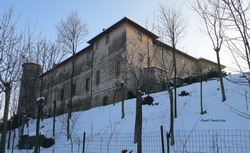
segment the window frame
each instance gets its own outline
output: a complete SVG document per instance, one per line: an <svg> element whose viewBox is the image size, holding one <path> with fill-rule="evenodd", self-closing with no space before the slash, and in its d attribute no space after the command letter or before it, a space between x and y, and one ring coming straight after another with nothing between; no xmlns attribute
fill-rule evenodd
<svg viewBox="0 0 250 153"><path fill-rule="evenodd" d="M85 83L86 83L85 89L87 93L90 89L90 78L87 78Z"/></svg>
<svg viewBox="0 0 250 153"><path fill-rule="evenodd" d="M60 100L63 100L64 98L64 88L62 88L60 92Z"/></svg>
<svg viewBox="0 0 250 153"><path fill-rule="evenodd" d="M97 70L96 73L96 85L99 85L100 83L100 70Z"/></svg>
<svg viewBox="0 0 250 153"><path fill-rule="evenodd" d="M71 93L72 91L72 96L76 95L76 86L77 88L76 83L75 83L73 84L72 85L72 89Z"/></svg>
<svg viewBox="0 0 250 153"><path fill-rule="evenodd" d="M91 51L87 51L87 59L90 59L91 57Z"/></svg>
<svg viewBox="0 0 250 153"><path fill-rule="evenodd" d="M138 31L137 32L137 36L138 40L142 41L142 32Z"/></svg>
<svg viewBox="0 0 250 153"><path fill-rule="evenodd" d="M95 50L99 49L99 41L97 40L95 44Z"/></svg>
<svg viewBox="0 0 250 153"><path fill-rule="evenodd" d="M105 41L107 45L110 41L110 36L109 32L106 36L106 41Z"/></svg>
<svg viewBox="0 0 250 153"><path fill-rule="evenodd" d="M115 76L116 78L120 76L121 74L121 62L119 61L118 60L115 64Z"/></svg>

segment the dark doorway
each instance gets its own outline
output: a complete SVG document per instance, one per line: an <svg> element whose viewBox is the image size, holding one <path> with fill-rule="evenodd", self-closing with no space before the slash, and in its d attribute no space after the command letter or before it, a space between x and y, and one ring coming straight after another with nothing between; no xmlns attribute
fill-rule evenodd
<svg viewBox="0 0 250 153"><path fill-rule="evenodd" d="M108 104L108 96L104 96L103 99L102 105L105 106Z"/></svg>

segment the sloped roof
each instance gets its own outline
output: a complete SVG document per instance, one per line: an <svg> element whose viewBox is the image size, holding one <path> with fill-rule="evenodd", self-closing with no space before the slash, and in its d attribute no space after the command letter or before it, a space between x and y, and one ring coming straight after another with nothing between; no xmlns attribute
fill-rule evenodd
<svg viewBox="0 0 250 153"><path fill-rule="evenodd" d="M175 49L176 53L186 57L195 61L205 61L210 63L211 64L217 65L217 63L212 61L205 58L198 58L198 59L181 51L177 49L176 50ZM172 47L158 40L155 41L156 44L171 50L172 49L174 49ZM222 70L223 69L227 67L225 65L221 65Z"/></svg>
<svg viewBox="0 0 250 153"><path fill-rule="evenodd" d="M115 28L119 26L124 23L127 23L138 29L142 32L154 39L160 38L158 36L148 30L142 26L138 24L132 20L127 17L124 17L124 18L120 20L111 26L107 29L102 32L87 42L87 43L91 44L95 42L98 39L106 34L110 32Z"/></svg>
<svg viewBox="0 0 250 153"><path fill-rule="evenodd" d="M96 40L110 32L117 27L124 23L126 23L136 28L145 34L154 39L154 43L155 43L163 47L170 49L172 49L172 47L156 39L160 38L159 37L145 28L127 17L125 17L123 18L108 28L88 41L87 43L91 44L90 45L78 52L73 56L70 57L58 64L53 68L49 70L48 71L43 73L41 76L43 76L47 74L53 70L57 68L71 60L71 59L76 57L80 55L87 50L92 47L92 45ZM195 61L204 60L213 64L218 64L214 62L206 59L204 58L200 58L198 59L183 52L177 49L176 48L176 53L184 56L190 59L195 60ZM227 66L221 65L223 69Z"/></svg>
<svg viewBox="0 0 250 153"><path fill-rule="evenodd" d="M197 60L201 61L204 61L208 62L212 64L216 64L217 66L217 63L212 61L205 58L200 58ZM227 67L226 66L221 64L221 68L223 69Z"/></svg>
<svg viewBox="0 0 250 153"><path fill-rule="evenodd" d="M176 53L186 57L188 58L196 61L198 59L185 53L177 49L175 49ZM172 47L158 40L156 40L155 43L160 46L163 47L164 47L171 50L172 49L174 49Z"/></svg>
<svg viewBox="0 0 250 153"><path fill-rule="evenodd" d="M73 58L77 58L75 57L82 55L84 52L92 47L91 45L88 46L78 52L73 56L71 56L66 59L60 63L56 64L54 67L40 75L41 77L45 75L58 68L64 64L68 62Z"/></svg>

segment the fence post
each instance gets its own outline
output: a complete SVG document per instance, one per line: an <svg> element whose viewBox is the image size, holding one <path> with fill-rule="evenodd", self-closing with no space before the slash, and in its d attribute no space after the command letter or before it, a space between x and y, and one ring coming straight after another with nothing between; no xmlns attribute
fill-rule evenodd
<svg viewBox="0 0 250 153"><path fill-rule="evenodd" d="M163 130L163 126L161 124L160 128L161 132L161 139L162 149L162 153L165 153L164 144L164 139Z"/></svg>
<svg viewBox="0 0 250 153"><path fill-rule="evenodd" d="M82 153L85 153L85 145L86 133L84 131L83 136L83 146Z"/></svg>
<svg viewBox="0 0 250 153"><path fill-rule="evenodd" d="M170 135L168 131L167 136L167 153L170 153L170 148L169 141Z"/></svg>

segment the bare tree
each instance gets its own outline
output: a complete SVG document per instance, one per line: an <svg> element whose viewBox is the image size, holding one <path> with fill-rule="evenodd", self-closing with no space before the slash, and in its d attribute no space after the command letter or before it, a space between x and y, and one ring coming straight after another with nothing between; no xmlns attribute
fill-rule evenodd
<svg viewBox="0 0 250 153"><path fill-rule="evenodd" d="M70 139L71 149L71 153L75 152L73 150L74 138L71 136L76 132L77 132L78 129L76 128L79 121L80 114L79 112L75 112L72 116L72 119L70 121L71 124L69 125L71 126L70 129L69 134L70 132L70 137L69 141ZM65 122L69 122L66 120L68 120L66 115L61 115L59 118L60 127L61 127L60 129L63 134L65 134L65 136L68 136L68 130L67 123Z"/></svg>
<svg viewBox="0 0 250 153"><path fill-rule="evenodd" d="M177 115L177 94L176 89L177 75L176 56L176 46L177 46L179 42L181 37L182 37L184 32L185 26L184 20L182 16L181 9L174 8L168 7L170 8L166 8L162 5L160 5L160 9L159 11L160 15L159 16L159 20L161 29L162 37L163 35L163 40L165 40L171 45L173 54L172 53L173 59L173 65L174 71L173 75L174 75L173 81L174 89L174 116L176 119Z"/></svg>
<svg viewBox="0 0 250 153"><path fill-rule="evenodd" d="M162 5L160 5L158 22L159 21L159 31L161 38L162 41L165 41L171 45L172 54L172 58L169 60L165 60L170 57L168 53L164 51L163 46L161 46L161 56L160 54L161 62L161 66L164 70L165 72L164 76L165 76L167 81L166 86L167 89L169 94L170 102L170 128L169 132L171 140L171 145L174 145L174 117L177 117L177 92L176 90L177 76L176 47L184 33L185 25L183 17L180 9L172 8L171 7L167 8ZM173 88L171 87L171 80L170 82L172 75L173 77ZM172 90L173 89L174 89L174 95Z"/></svg>
<svg viewBox="0 0 250 153"><path fill-rule="evenodd" d="M144 57L143 53L139 53L137 52L141 50L141 46L135 41L134 42L132 37L131 40L128 40L131 42L127 49L126 60L125 60L127 64L128 70L128 74L133 78L131 83L134 85L134 89L136 90L136 115L135 119L134 138L134 143L138 143L137 145L140 152L141 150L141 146L142 118L142 102L141 93L139 89L142 82L143 76L142 72L143 70L143 63Z"/></svg>
<svg viewBox="0 0 250 153"><path fill-rule="evenodd" d="M224 19L226 23L227 30L229 30L225 32L226 41L226 45L231 52L234 59L238 68L240 73L243 73L244 77L248 82L249 85L250 81L249 78L245 75L244 71L249 71L250 69L250 56L249 58L250 50L250 46L249 42L250 34L249 24L250 20L250 16L248 15L250 11L250 2L239 0L222 0L222 1L225 5L226 12L227 16L228 17ZM233 32L235 34L229 34Z"/></svg>
<svg viewBox="0 0 250 153"><path fill-rule="evenodd" d="M32 49L29 50L26 57L27 57L27 61L36 63L42 65L43 71L44 72L51 70L46 80L43 79L42 82L43 82L46 81L49 89L50 97L47 97L47 102L48 102L43 110L42 114L44 116L43 112L45 112L47 116L50 116L52 109L53 111L54 118L53 123L53 136L55 136L55 123L56 103L56 99L53 99L54 91L55 74L55 70L53 68L59 63L66 58L68 54L60 43L55 42L55 43L49 42L51 41L46 40L46 38L41 38L43 39L38 39ZM44 83L41 83L41 87L43 90ZM53 107L55 108L53 110L52 106ZM41 94L45 94L43 93L41 92ZM45 95L41 95L39 96L43 96Z"/></svg>
<svg viewBox="0 0 250 153"><path fill-rule="evenodd" d="M17 117L16 113L17 115L18 103L18 98L16 97L19 97L19 88L18 88L20 84L19 83L21 82L17 81L19 82L16 82L14 87L12 88L10 101L10 103L11 101L10 106L9 110L10 109L9 111L10 115L9 119L10 117L9 124L10 126L8 141L7 149L10 149L10 145L11 137L12 132L11 131L14 126L12 125L15 124L14 119L16 117ZM15 135L15 129L13 129L13 135ZM14 137L13 138L14 140Z"/></svg>
<svg viewBox="0 0 250 153"><path fill-rule="evenodd" d="M197 62L196 64L195 62L194 71L196 72L195 75L199 78L200 86L200 114L204 114L206 113L203 109L203 83L204 79L207 79L205 78L204 77L204 71L207 70L206 64L205 66L203 63Z"/></svg>
<svg viewBox="0 0 250 153"><path fill-rule="evenodd" d="M143 85L145 68L148 67L147 54L148 54L147 50L148 46L148 44L143 42L144 40L137 40L137 38L131 37L130 36L127 40L129 45L127 47L127 51L123 53L125 53L125 57L124 59L126 63L127 67L127 75L128 75L133 79L127 81L126 83L128 87L134 86L135 87L131 90L135 90L136 98L136 114L135 119L134 138L134 143L137 143L137 153L141 153L142 151L142 96L141 89ZM141 39L141 38L142 37L138 38Z"/></svg>
<svg viewBox="0 0 250 153"><path fill-rule="evenodd" d="M137 143L137 153L141 153L142 151L142 97L142 90L147 92L149 94L150 90L145 84L149 83L148 82L149 76L150 71L148 71L154 60L154 56L157 50L154 47L154 45L152 39L147 36L141 36L143 35L139 33L137 38L132 36L127 39L127 50L125 53L125 58L124 58L127 66L126 71L127 69L127 75L132 79L127 82L126 81L128 87L134 86L135 87L131 90L135 90L136 98L136 114L135 118L134 139L134 143Z"/></svg>
<svg viewBox="0 0 250 153"><path fill-rule="evenodd" d="M171 78L174 72L173 56L172 55L173 52L168 50L164 47L164 44L160 42L159 45L158 51L156 55L156 61L158 61L158 63L157 63L162 69L161 76L163 76L163 77L162 81L165 86L167 90L170 102L170 124L169 135L171 139L171 145L174 145L175 141L174 140L174 103L173 90L173 86L171 82Z"/></svg>
<svg viewBox="0 0 250 153"><path fill-rule="evenodd" d="M224 87L223 79L221 75L221 68L219 52L220 52L222 44L224 40L224 29L225 19L224 21L225 15L225 8L220 0L197 0L195 6L194 4L193 8L197 13L200 17L205 26L205 32L209 37L212 43L214 51L216 52L217 61L218 67L217 65L217 70L220 78L220 82L222 98L222 102L226 101L226 97Z"/></svg>
<svg viewBox="0 0 250 153"><path fill-rule="evenodd" d="M61 22L57 24L58 41L64 45L67 50L67 51L71 53L73 58L72 59L71 81L71 93L70 100L68 103L68 109L69 107L68 114L68 120L67 124L68 130L68 139L70 138L69 129L70 125L70 121L72 110L72 104L74 88L74 81L73 83L75 64L74 57L77 51L78 47L84 40L83 40L88 33L88 29L86 24L82 22L78 15L77 11L73 12L68 16L66 20L61 20Z"/></svg>
<svg viewBox="0 0 250 153"><path fill-rule="evenodd" d="M43 72L45 72L51 69L57 64L59 63L66 58L68 54L61 44L56 42L54 43L50 41L49 41L45 38L41 38L43 39L38 39L33 46L27 53L26 58L26 62L33 62L39 64L43 66Z"/></svg>
<svg viewBox="0 0 250 153"><path fill-rule="evenodd" d="M5 145L6 139L7 125L9 110L11 95L12 89L15 88L16 82L20 79L21 67L23 61L26 53L29 46L30 42L31 39L26 39L28 38L24 36L23 32L18 32L16 27L17 21L18 20L14 18L14 9L12 8L8 8L10 9L5 9L0 19L0 55L1 53L0 62L0 86L5 95L5 105L3 121L3 127L2 132L0 152L3 153L5 152Z"/></svg>

